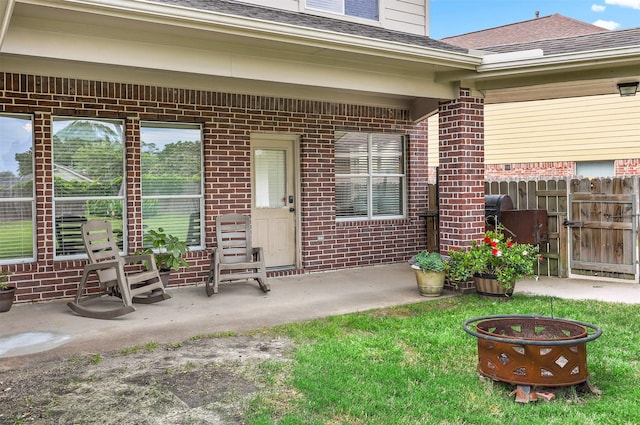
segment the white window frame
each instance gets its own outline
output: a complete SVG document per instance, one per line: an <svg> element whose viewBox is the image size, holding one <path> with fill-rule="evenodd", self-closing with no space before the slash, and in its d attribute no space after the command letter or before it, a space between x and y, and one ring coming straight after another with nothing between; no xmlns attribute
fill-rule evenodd
<svg viewBox="0 0 640 425"><path fill-rule="evenodd" d="M373 159L372 150L373 140L375 136L380 135L389 136L388 133L343 132L338 132L337 135L347 133L358 133L367 135L368 143L367 162L368 172L364 174L335 174L336 182L338 178L343 178L347 179L354 178L366 178L368 187L367 200L367 212L366 216L361 215L352 217L336 217L336 222L361 221L384 220L399 219L406 218L407 214L407 199L408 195L407 172L407 154L408 136L404 135L398 135L402 144L401 150L402 156L402 168L405 173L373 173ZM373 180L379 177L391 177L400 178L401 182L402 212L402 214L396 215L373 215ZM336 143L339 143L339 137L336 137ZM336 196L336 212L338 200Z"/></svg>
<svg viewBox="0 0 640 425"><path fill-rule="evenodd" d="M120 135L122 146L122 177L121 190L118 195L93 196L56 196L55 191L55 179L54 179L53 214L55 227L55 219L58 215L58 205L67 202L107 201L114 201L122 203L122 215L121 219L122 223L122 249L121 254L127 252L127 207L126 190L127 184L126 161L126 155L125 124L124 120L89 117L61 116L52 116L52 141L54 122L67 120L78 121L97 121L120 126L122 131ZM53 259L64 259L87 258L87 253L77 254L61 255L56 251ZM52 145L52 163L55 167L55 160L56 151Z"/></svg>
<svg viewBox="0 0 640 425"><path fill-rule="evenodd" d="M376 0L377 4L377 19L368 18L355 15L346 14L346 0L304 0L304 11L321 14L334 15L338 15L347 18L351 21L369 24L373 22L381 22L381 6L382 0ZM326 7L322 6L326 5Z"/></svg>
<svg viewBox="0 0 640 425"><path fill-rule="evenodd" d="M204 227L204 148L203 136L204 138L203 128L201 124L193 123L167 122L149 121L141 121L140 126L141 133L144 128L189 129L193 130L197 129L200 133L200 183L199 194L187 195L142 195L142 201L156 199L156 200L171 199L194 200L198 205L200 228L200 241L196 244L189 244L188 240L186 241L190 250L199 250L204 249L204 240L205 236ZM145 228L147 227L144 221L144 214L141 212L141 220ZM168 229L163 228L167 233L171 233ZM144 173L141 162L141 174ZM144 191L142 187L145 184L141 182L141 189ZM142 143L142 133L140 139ZM156 229L156 226L151 227Z"/></svg>
<svg viewBox="0 0 640 425"><path fill-rule="evenodd" d="M7 118L14 118L24 120L28 120L30 124L29 128L24 130L30 130L31 134L32 171L31 169L32 183L32 197L4 198L0 198L0 204L6 204L14 202L30 203L31 207L32 237L32 256L28 257L24 257L4 258L0 259L0 265L34 262L37 255L37 233L36 210L35 171L35 135L33 129L33 116L25 114L2 113L0 116ZM3 154L9 152L2 147L2 138L0 135L0 146L3 150ZM4 135L6 133L0 129L0 132Z"/></svg>

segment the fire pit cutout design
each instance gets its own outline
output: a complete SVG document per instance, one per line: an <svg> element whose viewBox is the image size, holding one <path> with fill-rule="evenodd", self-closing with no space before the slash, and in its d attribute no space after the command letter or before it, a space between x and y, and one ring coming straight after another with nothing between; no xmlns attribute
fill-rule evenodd
<svg viewBox="0 0 640 425"><path fill-rule="evenodd" d="M594 340L602 334L601 329L594 325L567 319L558 319L549 317L528 315L500 315L473 318L463 322L463 330L478 339L478 371L483 375L494 380L515 384L522 390L521 385L528 392L530 386L556 387L575 385L586 382L589 376L587 368L586 343Z"/></svg>

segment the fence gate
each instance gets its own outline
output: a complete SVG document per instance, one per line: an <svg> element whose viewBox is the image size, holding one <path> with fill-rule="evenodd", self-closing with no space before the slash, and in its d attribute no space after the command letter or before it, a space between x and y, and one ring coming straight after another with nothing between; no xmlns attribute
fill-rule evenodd
<svg viewBox="0 0 640 425"><path fill-rule="evenodd" d="M623 179L606 179L605 187L593 187L602 184L602 180L587 180L588 186L584 187L585 181L574 181L572 190L579 190L569 194L568 218L565 224L568 229L570 275L593 276L638 281L638 270L636 258L637 229L636 222L636 197L634 189L627 191L632 193L602 193L606 192L623 192L636 186L634 182Z"/></svg>

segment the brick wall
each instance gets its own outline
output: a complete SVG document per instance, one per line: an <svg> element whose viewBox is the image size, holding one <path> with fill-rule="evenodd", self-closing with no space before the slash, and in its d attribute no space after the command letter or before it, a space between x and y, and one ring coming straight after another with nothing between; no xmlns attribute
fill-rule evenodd
<svg viewBox="0 0 640 425"><path fill-rule="evenodd" d="M544 162L524 163L502 164L489 164L485 165L485 179L496 179L513 178L517 179L524 178L528 179L562 177L570 177L575 175L575 162L569 161L560 161L556 162Z"/></svg>
<svg viewBox="0 0 640 425"><path fill-rule="evenodd" d="M441 252L469 247L471 240L480 240L484 231L484 109L483 99L472 97L468 89L460 89L460 98L440 107L439 118L439 134L440 140L439 163L439 176L440 212L439 220Z"/></svg>
<svg viewBox="0 0 640 425"><path fill-rule="evenodd" d="M426 130L409 122L409 110L256 96L119 83L0 73L0 112L32 114L34 118L37 213L37 262L12 265L12 281L18 284L18 302L74 297L84 261L54 261L53 212L52 208L53 184L51 130L52 116L123 119L126 128L127 218L128 247L131 252L141 247L142 237L141 214L139 120L198 123L203 126L203 137L206 247L210 249L215 243L215 216L230 211L249 213L251 205L250 168L250 133L255 132L286 132L300 135L302 256L303 269L282 273L297 273L404 261L425 245L424 218L419 216L426 210ZM408 164L409 203L407 219L335 223L333 136L335 130L411 134L410 147L416 154ZM172 274L170 285L191 285L204 282L208 271L208 251L194 251L186 257L192 267Z"/></svg>
<svg viewBox="0 0 640 425"><path fill-rule="evenodd" d="M558 161L556 162L542 162L522 163L500 164L489 164L485 165L485 177L487 180L508 179L542 179L560 177L572 177L576 176L576 163L573 161ZM614 177L635 176L640 174L640 159L637 158L633 159L625 159L615 160L614 167Z"/></svg>

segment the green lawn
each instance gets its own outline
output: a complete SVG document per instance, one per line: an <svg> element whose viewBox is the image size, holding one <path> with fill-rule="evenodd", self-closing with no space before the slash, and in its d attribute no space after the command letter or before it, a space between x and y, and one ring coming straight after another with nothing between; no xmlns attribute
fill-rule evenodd
<svg viewBox="0 0 640 425"><path fill-rule="evenodd" d="M274 332L293 338L298 344L291 364L267 363L263 367L270 386L254 403L247 415L247 424L563 424L637 424L640 412L640 335L636 330L639 306L562 300L540 297L517 296L508 302L493 302L480 299L473 294L459 297L364 313L347 315L280 327ZM556 389L556 400L525 404L517 403L508 395L515 386L480 379L476 368L477 358L476 339L462 331L461 323L468 318L496 314L536 314L573 319L594 324L603 328L603 336L587 345L590 381L602 391L601 395L580 392L574 387Z"/></svg>

